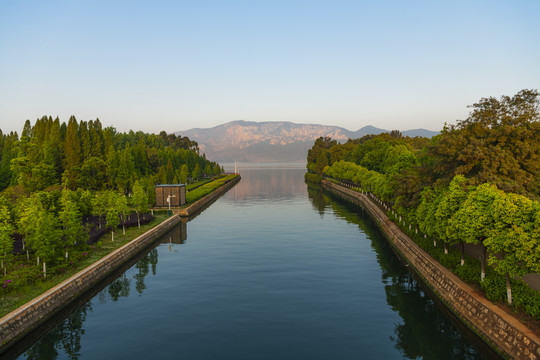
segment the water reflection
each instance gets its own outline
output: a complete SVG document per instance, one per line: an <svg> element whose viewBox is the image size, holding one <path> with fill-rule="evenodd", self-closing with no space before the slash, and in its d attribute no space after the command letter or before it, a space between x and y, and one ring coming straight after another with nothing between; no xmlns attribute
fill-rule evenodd
<svg viewBox="0 0 540 360"><path fill-rule="evenodd" d="M327 207L331 208L334 214L350 223L357 224L361 231L365 233L377 255L377 259L382 271L382 280L385 285L386 300L388 305L400 315L401 322L395 324L394 335L390 337L396 349L400 351L405 358L414 359L489 359L500 358L496 354L460 323L450 320L448 316L452 316L440 305L434 302L421 285L401 262L392 252L390 246L373 224L359 201L339 196L325 191L319 186L314 186L310 184L308 190L310 200L315 208L323 212ZM478 352L479 347L482 351Z"/></svg>
<svg viewBox="0 0 540 360"><path fill-rule="evenodd" d="M78 309L68 318L61 324L56 327L51 331L39 342L27 350L24 354L25 358L34 360L45 359L56 359L60 356L69 359L78 359L81 353L81 337L85 333L83 325L86 319L87 313L92 311L92 303L87 303Z"/></svg>
<svg viewBox="0 0 540 360"><path fill-rule="evenodd" d="M271 168L272 176L268 176L268 172L262 171L256 167L247 167L240 170L241 178L241 186L236 186L231 190L230 194L227 198L237 205L242 204L241 200L251 199L254 200L264 200L271 199L275 200L284 199L291 199L306 192L306 187L304 183L303 176L305 172L305 168L294 168L290 169L280 168Z"/></svg>

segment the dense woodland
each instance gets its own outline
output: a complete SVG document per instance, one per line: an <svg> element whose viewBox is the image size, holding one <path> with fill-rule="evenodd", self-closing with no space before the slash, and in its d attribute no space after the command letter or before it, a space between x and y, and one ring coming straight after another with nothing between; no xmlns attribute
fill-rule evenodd
<svg viewBox="0 0 540 360"><path fill-rule="evenodd" d="M83 252L90 232L95 230L89 221L94 218L97 229L109 229L114 240L114 231L120 224L124 226L130 213L136 212L137 224L141 224L141 216L153 205L155 197L154 184L186 183L205 177L222 174L222 168L199 153L198 144L188 138L162 132L158 135L139 132L119 133L112 127L103 128L99 120L78 121L72 116L67 123L45 116L32 124L27 120L20 136L14 132L4 135L0 129L0 267L4 290L26 282L17 278L34 260L34 265L43 263L43 276L46 272L45 262L51 267L61 268ZM36 273L33 269L26 272L32 275L23 275L31 278Z"/></svg>
<svg viewBox="0 0 540 360"><path fill-rule="evenodd" d="M308 180L324 176L344 182L376 197L381 205L395 221L414 234L418 233L431 240L435 246L443 247L445 254L453 246L463 250L465 243L475 244L482 249L481 265L477 276L483 287L486 282L486 266L505 277L508 303L512 301L510 280L526 274L540 272L540 160L540 96L537 90L523 90L512 96L484 98L472 105L468 118L443 128L440 134L431 139L402 137L399 131L353 140L340 144L329 138L318 138L308 153ZM537 308L530 311L540 319L540 303ZM462 254L460 265L464 265L465 258Z"/></svg>

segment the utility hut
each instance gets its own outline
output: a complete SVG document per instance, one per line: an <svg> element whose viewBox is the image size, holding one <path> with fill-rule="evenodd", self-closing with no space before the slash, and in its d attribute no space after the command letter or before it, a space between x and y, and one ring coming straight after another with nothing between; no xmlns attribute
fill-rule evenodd
<svg viewBox="0 0 540 360"><path fill-rule="evenodd" d="M184 205L186 202L186 189L185 184L161 184L155 186L156 199L155 206L158 207L178 207ZM168 199L171 201L169 205Z"/></svg>

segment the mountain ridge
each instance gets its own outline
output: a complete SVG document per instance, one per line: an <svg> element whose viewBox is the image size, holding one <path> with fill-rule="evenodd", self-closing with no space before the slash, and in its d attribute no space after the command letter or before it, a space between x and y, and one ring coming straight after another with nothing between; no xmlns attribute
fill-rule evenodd
<svg viewBox="0 0 540 360"><path fill-rule="evenodd" d="M194 128L187 130L174 132L177 135L186 136L193 140L198 142L201 152L205 153L208 158L218 162L242 161L249 162L298 162L305 161L308 149L312 146L314 141L319 137L330 137L341 142L362 137L369 134L378 134L390 131L369 125L353 131L337 126L314 124L299 124L288 121L274 122L257 122L242 120L236 120L209 128ZM438 134L438 132L422 129L402 131L403 136L421 136L430 137Z"/></svg>

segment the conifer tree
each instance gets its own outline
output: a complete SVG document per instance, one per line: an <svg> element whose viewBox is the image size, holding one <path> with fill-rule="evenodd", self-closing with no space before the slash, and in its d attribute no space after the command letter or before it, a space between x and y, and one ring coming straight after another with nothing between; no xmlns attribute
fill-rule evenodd
<svg viewBox="0 0 540 360"><path fill-rule="evenodd" d="M64 180L67 187L73 190L77 187L81 160L81 149L80 140L78 134L78 126L77 121L74 116L71 116L68 123L65 144L65 150L64 152L65 156L64 165L65 169L64 176Z"/></svg>

